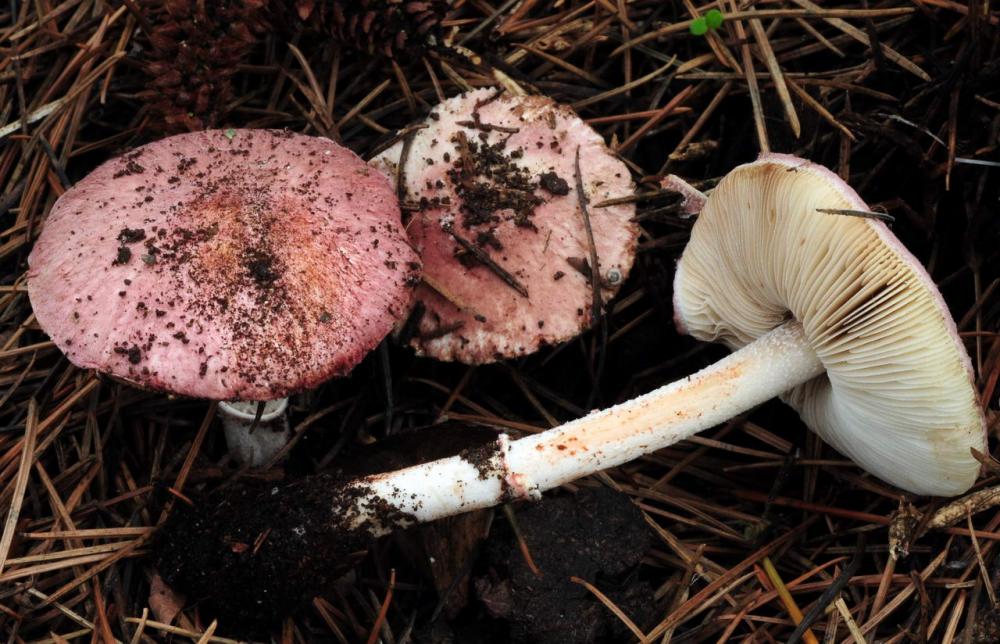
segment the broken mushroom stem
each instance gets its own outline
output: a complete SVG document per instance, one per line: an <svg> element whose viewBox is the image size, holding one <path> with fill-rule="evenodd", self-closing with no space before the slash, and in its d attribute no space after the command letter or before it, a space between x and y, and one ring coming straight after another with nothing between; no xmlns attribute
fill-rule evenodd
<svg viewBox="0 0 1000 644"><path fill-rule="evenodd" d="M799 323L792 321L781 326L702 371L624 403L588 415L555 428L511 442L504 434L490 447L396 471L371 476L346 484L351 493L334 495L345 507L337 509L347 528L365 529L374 537L414 522L425 522L521 498L536 498L544 491L667 447L746 411L823 373L824 367L809 344Z"/></svg>
<svg viewBox="0 0 1000 644"><path fill-rule="evenodd" d="M236 401L220 402L218 408L222 421L226 442L230 453L240 464L251 467L261 467L267 464L287 445L292 435L286 412L288 404L287 397L269 401Z"/></svg>

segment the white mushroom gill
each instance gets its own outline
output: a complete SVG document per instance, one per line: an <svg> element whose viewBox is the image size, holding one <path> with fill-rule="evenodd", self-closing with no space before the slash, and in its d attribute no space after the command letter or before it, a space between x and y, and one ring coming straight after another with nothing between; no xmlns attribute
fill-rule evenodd
<svg viewBox="0 0 1000 644"><path fill-rule="evenodd" d="M868 209L846 185L821 167L788 157L770 156L732 171L716 189L696 225L681 263L683 269L675 284L675 310L686 330L699 339L724 342L733 349L745 345L790 317L802 323L805 337L825 367L825 375L788 392L783 398L799 412L805 422L829 443L871 472L896 485L917 493L950 495L965 491L977 477L978 465L969 448L984 448L983 418L971 382L971 366L949 314L929 277L913 256L900 245L880 221L820 213L821 209Z"/></svg>

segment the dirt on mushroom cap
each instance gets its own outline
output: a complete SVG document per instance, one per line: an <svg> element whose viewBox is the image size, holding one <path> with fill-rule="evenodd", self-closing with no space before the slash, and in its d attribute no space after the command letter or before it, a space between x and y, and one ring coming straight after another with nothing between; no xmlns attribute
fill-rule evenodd
<svg viewBox="0 0 1000 644"><path fill-rule="evenodd" d="M112 374L140 386L204 398L257 400L278 398L348 371L383 337L406 310L420 260L405 240L392 187L353 153L329 140L279 131L229 130L185 134L149 144L102 165L56 201L30 257L29 293L38 321L74 364Z"/></svg>
<svg viewBox="0 0 1000 644"><path fill-rule="evenodd" d="M589 243L577 191L576 153L580 154L580 172L595 242L601 303L607 301L627 277L633 260L638 234L633 204L594 208L602 200L632 195L634 188L627 167L606 147L601 137L569 109L541 96L514 97L493 89L481 89L447 100L432 111L423 129L378 156L373 163L404 184L398 192L413 208L407 230L421 254L427 280L417 291L420 315L410 342L419 352L438 359L478 363L532 353L541 347L570 339L593 323Z"/></svg>

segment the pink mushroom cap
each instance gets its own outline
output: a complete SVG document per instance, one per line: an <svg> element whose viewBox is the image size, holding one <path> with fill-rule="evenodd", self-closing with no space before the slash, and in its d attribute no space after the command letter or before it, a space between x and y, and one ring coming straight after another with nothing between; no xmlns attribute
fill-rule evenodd
<svg viewBox="0 0 1000 644"><path fill-rule="evenodd" d="M415 294L424 309L411 343L419 353L442 360L478 364L532 353L543 346L570 340L592 324L593 291L590 276L590 248L577 188L577 154L598 263L600 300L606 304L627 277L633 262L639 232L633 203L597 207L600 202L635 194L628 167L609 150L601 137L569 108L539 96L515 96L492 89L479 89L452 98L435 107L422 128L372 160L403 186L401 197L416 207L406 228L424 263L424 281ZM467 250L469 242L511 276L520 288L515 287Z"/></svg>
<svg viewBox="0 0 1000 644"><path fill-rule="evenodd" d="M390 183L351 152L330 140L274 130L217 130L175 136L151 143L103 164L57 200L29 257L29 296L38 321L74 365L103 372L144 388L209 399L269 400L288 395L349 371L385 336L407 309L420 261L405 239L396 198Z"/></svg>

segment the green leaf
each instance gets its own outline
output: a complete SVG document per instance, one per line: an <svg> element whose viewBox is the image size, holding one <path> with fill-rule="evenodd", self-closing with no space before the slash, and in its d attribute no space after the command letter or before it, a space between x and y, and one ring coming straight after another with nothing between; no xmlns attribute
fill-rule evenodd
<svg viewBox="0 0 1000 644"><path fill-rule="evenodd" d="M227 128L223 133L231 142L233 139L236 135L236 130L232 128Z"/></svg>
<svg viewBox="0 0 1000 644"><path fill-rule="evenodd" d="M707 22L705 18L697 18L691 22L690 27L690 33L696 36L702 36L706 34L708 30Z"/></svg>
<svg viewBox="0 0 1000 644"><path fill-rule="evenodd" d="M718 29L722 24L724 20L723 14L717 9L711 9L705 16L705 20L709 29L714 30Z"/></svg>

